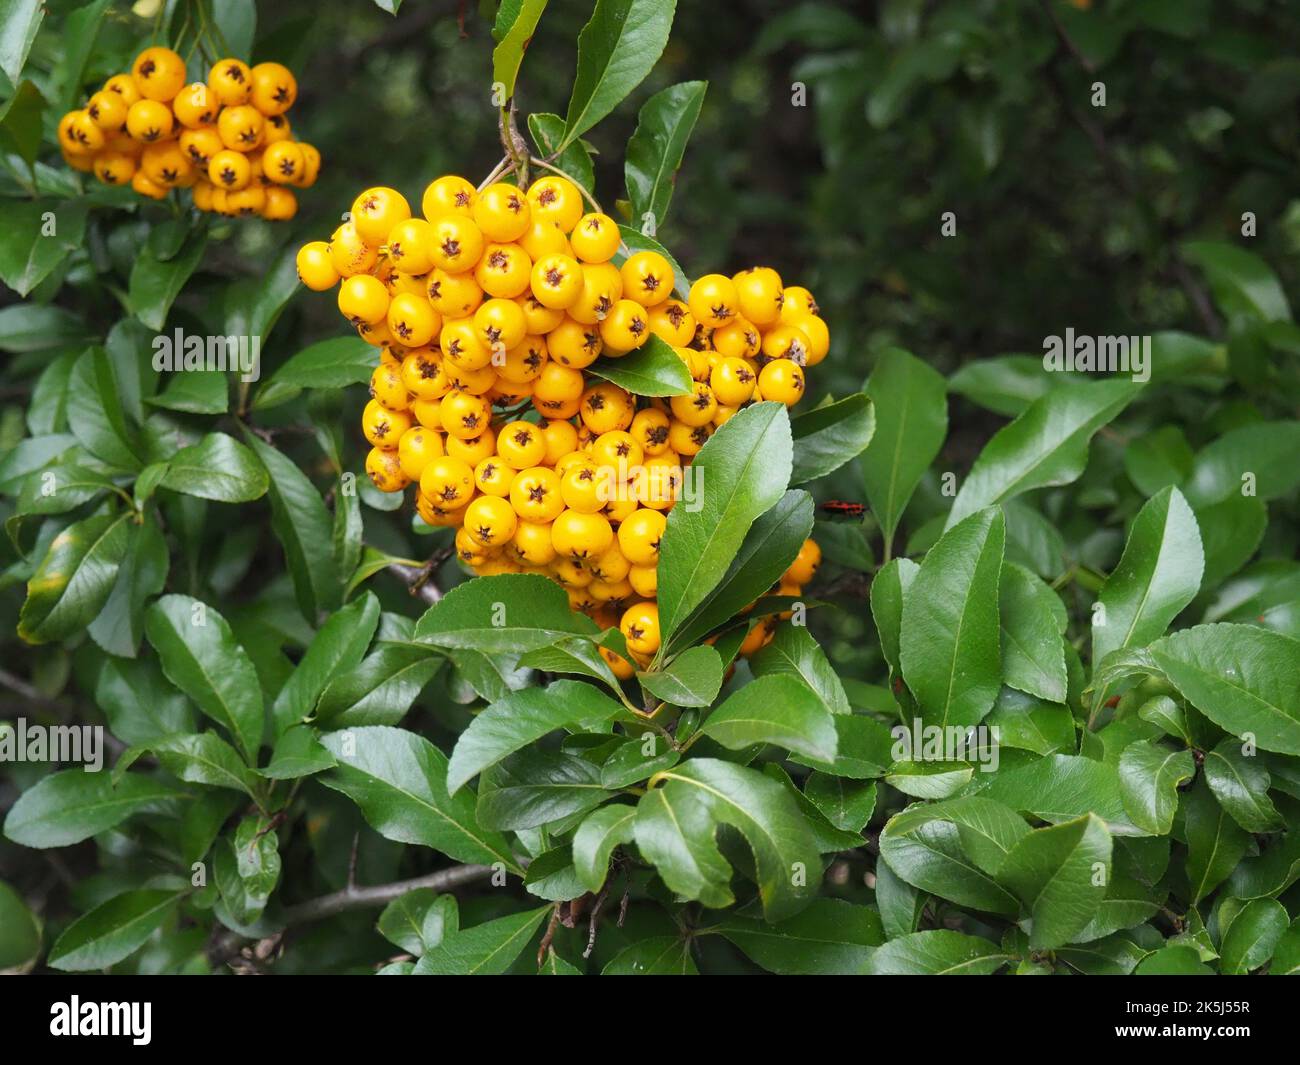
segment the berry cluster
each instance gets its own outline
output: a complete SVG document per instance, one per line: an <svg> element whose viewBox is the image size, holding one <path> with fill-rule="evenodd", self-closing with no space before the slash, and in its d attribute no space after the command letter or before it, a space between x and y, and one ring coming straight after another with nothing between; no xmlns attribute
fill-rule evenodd
<svg viewBox="0 0 1300 1065"><path fill-rule="evenodd" d="M107 185L130 185L141 196L162 200L170 189L189 189L198 210L231 216L257 216L276 221L290 220L297 212L297 198L291 187L309 188L316 180L322 158L314 146L294 139L286 114L296 99L297 85L292 73L279 63L265 62L251 68L236 58L223 59L212 66L207 82L185 84L186 63L178 53L165 47L149 47L135 57L130 74L113 75L83 108L66 113L58 124L58 137L65 161L76 170L90 173Z"/></svg>
<svg viewBox="0 0 1300 1065"><path fill-rule="evenodd" d="M632 656L644 666L658 649L657 566L667 512L683 493L684 469L718 427L750 401L775 400L791 406L803 396L805 369L826 357L830 337L811 294L765 267L699 278L684 301L674 298L675 272L665 256L649 250L628 255L615 220L600 212L585 213L582 192L563 176L542 176L525 191L505 182L479 189L463 178L445 175L427 186L417 218L400 192L382 186L363 191L330 241L308 242L297 254L298 277L317 292L338 286L338 309L380 353L361 430L372 445L365 468L378 489L395 493L416 482L418 514L428 525L456 527L455 546L460 560L476 573L536 572L562 583L574 608L623 633ZM669 344L691 372L691 391L668 399L639 397L585 370L600 356L621 359L654 335ZM775 591L796 596L821 559L810 539ZM771 638L771 623L752 629L741 651L747 655ZM609 652L605 656L619 676L631 676L632 664Z"/></svg>

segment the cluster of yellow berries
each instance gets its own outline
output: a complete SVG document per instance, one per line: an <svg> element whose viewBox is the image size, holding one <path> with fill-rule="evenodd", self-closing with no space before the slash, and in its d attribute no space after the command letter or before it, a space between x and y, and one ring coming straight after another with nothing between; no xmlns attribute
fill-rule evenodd
<svg viewBox="0 0 1300 1065"><path fill-rule="evenodd" d="M547 175L523 190L505 182L478 189L462 177L442 176L427 186L417 218L400 192L383 186L363 191L329 242L308 242L297 254L298 277L313 291L338 287L338 309L380 353L361 426L370 444L365 470L380 491L395 492L417 483L417 512L428 525L456 527L455 547L460 560L477 574L525 572L544 574L565 586L573 607L622 632L632 657L644 666L658 649L657 566L667 512L684 492L684 470L716 429L749 402L772 399L792 406L803 396L805 368L823 360L830 345L827 328L808 289L785 285L775 270L763 267L697 279L685 301L674 298L674 270L664 255L646 250L612 261L623 248L618 224L604 213L585 211L582 192L565 177ZM639 397L587 370L598 357L624 358L653 335L669 344L691 373L691 391L665 399ZM775 591L796 596L821 559L811 539ZM771 623L753 628L741 652L749 654L772 637ZM602 652L618 676L631 676L633 665L612 652Z"/></svg>
<svg viewBox="0 0 1300 1065"><path fill-rule="evenodd" d="M291 219L297 212L296 189L313 185L320 169L321 155L314 146L294 139L286 114L296 99L297 85L292 73L280 63L267 62L251 67L236 58L223 59L212 66L207 82L185 84L186 63L178 53L165 47L149 47L135 57L130 74L113 75L83 108L66 113L58 124L58 137L65 161L75 169L92 174L105 185L130 185L139 195L162 200L170 189L189 189L198 210L231 216L256 216L278 221Z"/></svg>

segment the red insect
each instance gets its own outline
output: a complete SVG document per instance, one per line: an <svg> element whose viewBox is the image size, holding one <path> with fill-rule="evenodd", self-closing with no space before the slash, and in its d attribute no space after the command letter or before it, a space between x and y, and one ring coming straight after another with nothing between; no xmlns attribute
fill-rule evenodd
<svg viewBox="0 0 1300 1065"><path fill-rule="evenodd" d="M830 500L824 502L820 505L823 512L835 516L861 520L865 512L865 504L838 500Z"/></svg>

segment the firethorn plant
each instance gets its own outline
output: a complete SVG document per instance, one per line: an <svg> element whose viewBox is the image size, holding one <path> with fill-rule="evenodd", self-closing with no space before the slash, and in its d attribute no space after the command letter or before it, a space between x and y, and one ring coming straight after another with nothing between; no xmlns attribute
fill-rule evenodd
<svg viewBox="0 0 1300 1065"><path fill-rule="evenodd" d="M21 711L0 730L0 969L445 973L1293 972L1300 963L1294 883L1300 871L1300 567L1293 561L1300 473L1295 371L1268 359L1297 347L1284 287L1262 258L1220 239L1184 245L1178 267L1222 333L1160 332L1144 372L1062 372L1027 356L979 358L946 377L931 362L843 326L877 289L907 303L909 278L851 276L856 206L840 195L814 271L796 241L754 242L741 225L698 233L668 216L696 187L686 146L698 119L719 133L735 119L697 80L640 90L667 67L673 0L595 0L564 116L539 109L554 86L520 82L525 49L549 48L543 0L500 4L478 119L502 147L486 157L366 131L394 151L341 152L352 173L316 215L294 216L322 161L285 118L297 98L291 21L259 34L237 6L187 0L108 15L100 3L61 16L22 2L0 7L7 89L0 276L22 301L0 310L5 371L0 460L9 631L0 681ZM299 66L305 98L334 93L342 51ZM850 106L883 128L912 90L896 90ZM633 97L639 113L624 154L600 122ZM760 41L765 56L804 33L782 17ZM333 299L326 339L292 345ZM1083 9L1032 37L1043 56ZM414 179L395 152L438 162ZM797 134L829 136L838 109ZM944 253L909 247L910 267Z"/></svg>

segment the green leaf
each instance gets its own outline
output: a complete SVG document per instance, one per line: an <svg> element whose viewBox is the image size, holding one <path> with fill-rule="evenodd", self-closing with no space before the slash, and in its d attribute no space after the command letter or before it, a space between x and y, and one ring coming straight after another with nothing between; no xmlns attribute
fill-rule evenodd
<svg viewBox="0 0 1300 1065"><path fill-rule="evenodd" d="M539 648L569 635L591 635L597 631L594 623L584 616L573 612L563 589L548 578L530 574L504 574L473 579L456 586L426 612L417 623L414 635L416 641L438 647L474 649L492 653L525 652Z"/></svg>
<svg viewBox="0 0 1300 1065"><path fill-rule="evenodd" d="M0 881L0 973L14 974L28 972L39 956L42 946L42 924L23 899L9 884Z"/></svg>
<svg viewBox="0 0 1300 1065"><path fill-rule="evenodd" d="M155 407L191 414L224 414L229 408L229 385L227 375L220 370L194 370L174 374L164 391L159 395L147 397L145 401Z"/></svg>
<svg viewBox="0 0 1300 1065"><path fill-rule="evenodd" d="M837 734L837 757L831 762L818 761L799 754L792 755L793 761L839 776L855 779L871 779L883 776L893 760L891 752L895 741L887 727L875 719L862 714L837 714L831 718Z"/></svg>
<svg viewBox="0 0 1300 1065"><path fill-rule="evenodd" d="M40 148L42 129L42 115L45 104L40 92L30 80L24 79L13 94L0 110L0 143L13 150L30 167L34 162ZM7 215L9 208L7 204L4 210Z"/></svg>
<svg viewBox="0 0 1300 1065"><path fill-rule="evenodd" d="M472 778L512 753L559 729L576 731L606 722L621 712L620 705L591 685L582 682L562 680L554 682L545 689L530 688L512 692L477 715L457 740L448 769L448 787L453 794Z"/></svg>
<svg viewBox="0 0 1300 1065"><path fill-rule="evenodd" d="M71 253L83 247L88 205L85 200L5 200L0 208L0 279L20 296L26 297ZM16 99L10 103L3 120L11 130L18 116L14 110L20 103ZM35 92L29 83L24 83L25 88Z"/></svg>
<svg viewBox="0 0 1300 1065"><path fill-rule="evenodd" d="M81 916L68 927L52 946L48 961L52 967L67 971L81 971L106 968L122 960L140 948L165 921L184 896L184 892L157 889L129 891L112 898Z"/></svg>
<svg viewBox="0 0 1300 1065"><path fill-rule="evenodd" d="M1178 788L1195 775L1196 768L1190 750L1175 751L1155 743L1138 741L1124 748L1118 766L1122 800L1125 810L1133 824L1154 836L1169 835L1178 803Z"/></svg>
<svg viewBox="0 0 1300 1065"><path fill-rule="evenodd" d="M83 767L55 773L43 778L21 794L5 818L4 835L22 846L40 849L69 846L112 828L136 812L155 812L176 795L174 788L144 776L129 773L115 784L109 773L86 773Z"/></svg>
<svg viewBox="0 0 1300 1065"><path fill-rule="evenodd" d="M1035 830L1022 837L1007 855L999 871L999 879L1013 890L1023 902L1030 924L1030 948L1036 950L1050 950L1068 944L1092 919L1104 899L1110 875L1112 839L1103 821L1090 814L1076 820Z"/></svg>
<svg viewBox="0 0 1300 1065"><path fill-rule="evenodd" d="M254 796L255 780L246 763L234 749L213 731L195 734L170 736L152 742L149 747L165 770L185 782L228 788Z"/></svg>
<svg viewBox="0 0 1300 1065"><path fill-rule="evenodd" d="M1296 919L1288 928L1279 939L1274 950L1272 961L1269 970L1269 975L1295 975L1300 972L1300 919Z"/></svg>
<svg viewBox="0 0 1300 1065"><path fill-rule="evenodd" d="M306 726L295 726L284 732L276 742L268 765L259 771L261 776L273 780L298 778L315 774L336 765L334 758L325 750L314 730Z"/></svg>
<svg viewBox="0 0 1300 1065"><path fill-rule="evenodd" d="M1054 606L1060 606L1055 593L1030 571L1013 563L1004 565L1001 575L999 608L1002 673L1006 685L1052 703L1065 703L1067 695L1067 675L1063 641Z"/></svg>
<svg viewBox="0 0 1300 1065"><path fill-rule="evenodd" d="M351 385L368 383L378 362L378 349L358 337L341 337L315 343L295 354L282 365L261 389L262 394L274 388L280 390L309 388L324 389L344 388Z"/></svg>
<svg viewBox="0 0 1300 1065"><path fill-rule="evenodd" d="M891 540L919 480L934 460L948 432L946 385L943 377L927 364L901 348L885 348L864 388L875 409L876 433L860 459L868 501L887 541Z"/></svg>
<svg viewBox="0 0 1300 1065"><path fill-rule="evenodd" d="M516 80L525 53L547 4L547 0L518 0L517 4L502 3L493 35L498 42L492 53L493 81L503 86L506 107L514 96Z"/></svg>
<svg viewBox="0 0 1300 1065"><path fill-rule="evenodd" d="M1135 975L1169 975L1173 976L1196 975L1213 975L1213 970L1202 963L1196 949L1190 946L1176 945L1163 948L1146 956L1133 971Z"/></svg>
<svg viewBox="0 0 1300 1065"><path fill-rule="evenodd" d="M319 698L333 679L355 668L362 660L379 623L380 607L378 599L368 591L364 596L331 615L313 638L302 658L277 695L271 711L274 738L278 738L291 726L306 719L316 705Z"/></svg>
<svg viewBox="0 0 1300 1065"><path fill-rule="evenodd" d="M688 649L675 657L666 669L659 672L637 673L641 687L664 702L681 707L705 707L711 705L721 688L723 681L723 667L721 657L712 646L700 645Z"/></svg>
<svg viewBox="0 0 1300 1065"><path fill-rule="evenodd" d="M602 975L699 975L697 967L692 956L691 940L675 936L652 936L632 944L618 953L602 970Z"/></svg>
<svg viewBox="0 0 1300 1065"><path fill-rule="evenodd" d="M873 952L865 971L872 975L989 975L1012 959L995 944L983 938L943 929L908 934L891 940Z"/></svg>
<svg viewBox="0 0 1300 1065"><path fill-rule="evenodd" d="M1123 380L1111 380L1092 383L1073 382L1060 384L1032 403L1019 417L995 434L978 457L958 493L946 522L949 529L974 512L1037 488L1067 484L1080 477L1087 462L1089 440L1103 426L1115 418L1141 391L1143 386Z"/></svg>
<svg viewBox="0 0 1300 1065"><path fill-rule="evenodd" d="M899 671L902 618L905 595L910 588L920 567L914 562L905 558L899 558L890 561L879 570L872 582L870 592L870 605L883 656L894 674Z"/></svg>
<svg viewBox="0 0 1300 1065"><path fill-rule="evenodd" d="M1263 538L1268 524L1268 509L1266 504L1258 498L1245 496L1232 496L1218 503L1200 508L1195 512L1201 532L1205 561L1205 572L1201 583L1204 588L1214 588L1240 568L1255 553Z"/></svg>
<svg viewBox="0 0 1300 1065"><path fill-rule="evenodd" d="M968 361L952 374L947 383L949 391L965 397L975 404L1001 415L1013 418L1021 414L1031 403L1045 395L1053 385L1051 375L1045 370L1041 356L1011 354Z"/></svg>
<svg viewBox="0 0 1300 1065"><path fill-rule="evenodd" d="M763 969L782 975L854 975L863 971L874 950L886 940L879 915L871 908L836 899L816 899L800 914L775 924L734 915L726 918L713 928Z"/></svg>
<svg viewBox="0 0 1300 1065"><path fill-rule="evenodd" d="M194 732L197 727L197 717L186 698L166 680L156 660L152 658L130 659L107 655L98 671L93 688L93 701L103 710L113 735L131 745L147 746L151 741L171 735Z"/></svg>
<svg viewBox="0 0 1300 1065"><path fill-rule="evenodd" d="M110 596L128 546L128 514L93 516L67 527L51 542L48 552L27 584L27 596L19 613L18 634L28 643L42 643L60 640L79 632L92 622Z"/></svg>
<svg viewBox="0 0 1300 1065"><path fill-rule="evenodd" d="M816 845L794 798L781 783L746 767L707 758L696 758L658 775L663 782L643 797L637 807L636 843L643 856L654 863L665 884L677 894L715 908L730 904L732 896L729 886L731 871L713 839L721 823L737 829L746 839L754 856L755 874L766 920L780 921L802 910L815 895L822 869Z"/></svg>
<svg viewBox="0 0 1300 1065"><path fill-rule="evenodd" d="M1291 315L1285 294L1276 275L1261 257L1233 244L1209 241L1190 241L1181 246L1182 254L1205 272L1217 303L1231 315L1244 314L1256 316L1267 321L1291 321Z"/></svg>
<svg viewBox="0 0 1300 1065"><path fill-rule="evenodd" d="M602 356L587 368L591 374L618 385L634 395L660 397L690 394L693 382L686 364L666 342L654 334L641 347L618 358Z"/></svg>
<svg viewBox="0 0 1300 1065"><path fill-rule="evenodd" d="M181 449L169 461L160 483L162 487L200 498L229 503L247 502L261 497L269 488L268 472L250 450L224 433L214 432L208 434L197 444Z"/></svg>
<svg viewBox="0 0 1300 1065"><path fill-rule="evenodd" d="M871 442L876 429L876 417L874 403L862 393L855 393L837 402L825 404L794 418L791 423L794 452L791 484L801 484L825 476L862 454Z"/></svg>
<svg viewBox="0 0 1300 1065"><path fill-rule="evenodd" d="M134 471L139 470L142 464L138 454L135 434L127 425L112 364L102 348L92 348L81 356L74 365L69 384L67 417L70 429L86 450L115 469Z"/></svg>
<svg viewBox="0 0 1300 1065"><path fill-rule="evenodd" d="M1300 641L1253 625L1221 623L1181 630L1151 644L1144 656L1183 696L1214 723L1237 736L1251 735L1260 749L1293 755L1300 754Z"/></svg>
<svg viewBox="0 0 1300 1065"><path fill-rule="evenodd" d="M589 891L598 892L604 884L608 874L610 858L617 845L633 842L634 836L634 824L637 814L637 807L621 804L610 804L597 809L587 816L575 833L573 839L573 862L580 880Z"/></svg>
<svg viewBox="0 0 1300 1065"><path fill-rule="evenodd" d="M733 617L774 585L796 557L803 543L812 531L814 522L812 498L801 489L786 492L776 504L754 522L731 561L722 580L683 624L670 646L672 650L693 644Z"/></svg>
<svg viewBox="0 0 1300 1065"><path fill-rule="evenodd" d="M1016 901L992 875L1018 840L1029 832L1028 826L1009 809L976 795L929 805L914 806L890 819L880 835L881 856L898 877L913 886L962 906L1013 917L1018 908Z"/></svg>
<svg viewBox="0 0 1300 1065"><path fill-rule="evenodd" d="M731 750L740 750L757 743L772 743L820 762L832 762L836 755L838 739L832 714L818 695L798 678L788 674L771 674L757 679L737 690L709 715L699 731Z"/></svg>
<svg viewBox="0 0 1300 1065"><path fill-rule="evenodd" d="M620 684L608 664L599 654L598 645L589 637L570 636L561 638L554 644L537 648L520 657L518 661L521 668L554 673L581 675L602 681L616 692L621 692ZM504 691L492 698L504 697Z"/></svg>
<svg viewBox="0 0 1300 1065"><path fill-rule="evenodd" d="M1246 903L1223 934L1220 950L1222 975L1244 975L1261 967L1273 957L1275 949L1289 926L1289 918L1286 909L1274 899L1257 899Z"/></svg>
<svg viewBox="0 0 1300 1065"><path fill-rule="evenodd" d="M386 906L377 921L377 930L387 939L408 953L419 956L438 946L447 935L457 933L459 926L458 904L454 895L439 895L431 888L418 888L398 897Z"/></svg>
<svg viewBox="0 0 1300 1065"><path fill-rule="evenodd" d="M334 609L341 600L342 582L333 553L328 547L332 542L332 520L319 493L297 464L275 448L246 430L246 440L266 470L269 480L268 494L272 512L272 528L284 549L299 608L310 623L314 623L320 612Z"/></svg>
<svg viewBox="0 0 1300 1065"><path fill-rule="evenodd" d="M485 827L516 830L535 828L568 819L576 819L614 796L603 788L601 769L586 758L564 753L531 748L515 753L487 771L481 778L477 808L479 820Z"/></svg>
<svg viewBox="0 0 1300 1065"><path fill-rule="evenodd" d="M504 836L479 826L473 792L465 791L456 797L447 792L447 757L426 739L409 731L385 726L368 726L322 735L321 743L340 764L319 778L323 784L354 799L371 827L389 840L428 846L459 862L504 863L511 871L520 871Z"/></svg>
<svg viewBox="0 0 1300 1065"><path fill-rule="evenodd" d="M807 776L804 787L804 795L834 827L846 832L861 833L875 812L877 801L877 788L874 782L855 781L815 770Z"/></svg>
<svg viewBox="0 0 1300 1065"><path fill-rule="evenodd" d="M1103 611L1093 611L1093 663L1099 663L1114 650L1130 647L1142 647L1164 634L1169 624L1194 597L1199 589L1204 564L1200 534L1195 517L1177 488L1166 488L1147 502L1134 520L1121 561L1100 589L1099 598ZM1098 701L1104 699L1105 689L1098 689Z"/></svg>
<svg viewBox="0 0 1300 1065"><path fill-rule="evenodd" d="M1176 425L1168 425L1137 437L1130 442L1124 452L1124 466L1130 480L1145 496L1153 496L1168 487L1182 484L1190 473L1193 461L1193 453L1182 428Z"/></svg>
<svg viewBox="0 0 1300 1065"><path fill-rule="evenodd" d="M550 905L514 914L449 934L436 946L421 957L414 970L415 975L497 975L507 972L552 910Z"/></svg>
<svg viewBox="0 0 1300 1065"><path fill-rule="evenodd" d="M534 143L542 156L551 160L551 164L566 175L590 195L595 192L595 178L592 154L585 142L581 140L575 140L557 153L557 149L564 135L564 120L556 114L542 112L529 114L528 127Z"/></svg>
<svg viewBox="0 0 1300 1065"><path fill-rule="evenodd" d="M1244 855L1249 838L1222 808L1203 781L1199 781L1185 794L1185 830L1188 846L1186 873L1190 888L1190 899L1193 905L1205 897L1227 878Z"/></svg>
<svg viewBox="0 0 1300 1065"><path fill-rule="evenodd" d="M1287 826L1268 795L1271 779L1268 769L1257 755L1248 757L1243 751L1241 742L1233 737L1222 741L1211 751L1205 753L1203 764L1206 781L1218 802L1245 831L1253 833L1275 832Z"/></svg>
<svg viewBox="0 0 1300 1065"><path fill-rule="evenodd" d="M312 722L333 729L364 725L395 725L404 715L441 666L443 659L431 649L411 644L381 644L375 651L353 667L334 676L324 688L316 705Z"/></svg>
<svg viewBox="0 0 1300 1065"><path fill-rule="evenodd" d="M900 661L904 681L916 697L924 723L942 725L975 725L988 713L1001 686L998 596L1006 527L1000 509L988 508L967 518L949 530L927 554L902 603Z"/></svg>
<svg viewBox="0 0 1300 1065"><path fill-rule="evenodd" d="M980 792L981 796L996 800L1016 810L1055 824L1075 819L1092 812L1104 820L1113 835L1143 835L1142 831L1131 823L1124 808L1117 769L1113 765L1085 757L1055 754L1015 768L1003 767Z"/></svg>
<svg viewBox="0 0 1300 1065"><path fill-rule="evenodd" d="M12 84L18 84L26 60L46 12L45 4L37 0L5 0L0 6L0 68Z"/></svg>
<svg viewBox="0 0 1300 1065"><path fill-rule="evenodd" d="M261 687L248 654L235 639L228 623L216 610L191 597L172 594L157 600L146 613L146 634L151 645L158 651L165 676L198 705L201 711L228 731L249 763L255 763L264 728Z"/></svg>
<svg viewBox="0 0 1300 1065"><path fill-rule="evenodd" d="M1235 496L1255 497L1262 500L1276 499L1289 494L1300 484L1300 464L1295 463L1295 456L1300 449L1300 420L1252 423L1227 431L1196 454L1185 487L1188 501L1199 510Z"/></svg>
<svg viewBox="0 0 1300 1065"><path fill-rule="evenodd" d="M754 521L780 500L788 484L792 460L791 432L785 406L766 401L749 406L730 418L709 440L692 461L693 476L708 487L692 501L684 499L670 511L662 542L658 596L661 632L665 644L721 582Z"/></svg>
<svg viewBox="0 0 1300 1065"><path fill-rule="evenodd" d="M593 15L579 35L576 73L565 122L565 131L559 147L565 147L612 111L649 73L666 45L677 0L597 0Z"/></svg>
<svg viewBox="0 0 1300 1065"><path fill-rule="evenodd" d="M173 302L201 260L207 241L206 228L196 228L189 233L178 253L167 259L160 259L147 245L138 251L130 276L127 300L131 312L148 327L155 330L162 330Z"/></svg>
<svg viewBox="0 0 1300 1065"><path fill-rule="evenodd" d="M669 86L650 97L640 110L637 127L627 145L624 170L633 220L652 234L663 225L686 146L699 115L707 87L706 81L691 81Z"/></svg>
<svg viewBox="0 0 1300 1065"><path fill-rule="evenodd" d="M998 742L1001 746L1027 750L1041 755L1072 752L1076 747L1074 718L1066 705L1049 703L1004 686L984 724L999 729Z"/></svg>
<svg viewBox="0 0 1300 1065"><path fill-rule="evenodd" d="M784 625L778 628L772 640L750 659L751 668L757 677L769 675L791 675L801 680L821 701L832 714L848 714L852 712L844 687L821 647L805 626Z"/></svg>

